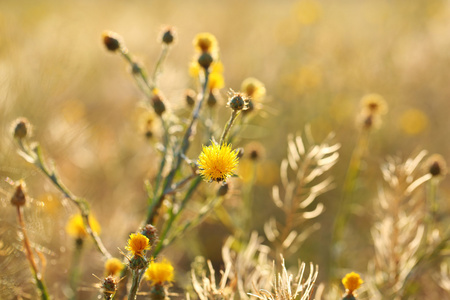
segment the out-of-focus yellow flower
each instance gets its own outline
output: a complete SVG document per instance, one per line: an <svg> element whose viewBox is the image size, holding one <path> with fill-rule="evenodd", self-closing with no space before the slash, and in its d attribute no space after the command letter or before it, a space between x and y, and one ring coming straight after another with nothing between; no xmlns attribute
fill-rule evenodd
<svg viewBox="0 0 450 300"><path fill-rule="evenodd" d="M193 60L189 65L189 75L194 78L198 78L200 73L201 67L196 60Z"/></svg>
<svg viewBox="0 0 450 300"><path fill-rule="evenodd" d="M322 14L322 8L319 2L315 0L300 0L296 5L295 10L299 23L303 24L304 25L308 25L316 23L318 21Z"/></svg>
<svg viewBox="0 0 450 300"><path fill-rule="evenodd" d="M361 99L361 103L362 109L373 115L382 115L387 113L388 109L388 107L386 101L381 95L377 94L367 94Z"/></svg>
<svg viewBox="0 0 450 300"><path fill-rule="evenodd" d="M258 101L262 99L265 95L266 91L265 87L263 83L257 79L252 77L250 77L245 79L242 83L241 87L241 91L243 92L254 101Z"/></svg>
<svg viewBox="0 0 450 300"><path fill-rule="evenodd" d="M82 239L86 237L87 237L88 234L85 228L82 216L79 214L72 216L67 223L66 228L66 232L73 237L78 239ZM93 231L98 234L101 232L101 228L99 224L95 218L91 215L89 217L89 223Z"/></svg>
<svg viewBox="0 0 450 300"><path fill-rule="evenodd" d="M365 282L360 278L360 275L354 272L352 272L345 275L345 276L342 280L342 282L344 286L348 291L350 293L351 293L361 286L361 284Z"/></svg>
<svg viewBox="0 0 450 300"><path fill-rule="evenodd" d="M197 162L199 166L200 171L199 172L203 177L207 181L218 181L216 182L224 181L233 175L236 169L238 164L237 151L231 149L231 145L224 144L220 145L214 142L209 146L204 146L200 155Z"/></svg>
<svg viewBox="0 0 450 300"><path fill-rule="evenodd" d="M224 79L222 74L218 72L212 72L209 76L208 83L209 89L212 90L216 89L220 89L224 87Z"/></svg>
<svg viewBox="0 0 450 300"><path fill-rule="evenodd" d="M421 110L415 109L407 109L400 117L400 124L401 128L406 134L411 135L416 135L421 133L427 128L428 124L428 118Z"/></svg>
<svg viewBox="0 0 450 300"><path fill-rule="evenodd" d="M124 267L123 263L117 258L109 258L105 263L105 276L117 276L119 273Z"/></svg>
<svg viewBox="0 0 450 300"><path fill-rule="evenodd" d="M152 281L153 286L154 285L156 284L161 285L164 283L171 282L173 281L174 273L174 269L170 262L165 259L161 262L156 262L152 261L149 265L145 273L145 276L146 280Z"/></svg>
<svg viewBox="0 0 450 300"><path fill-rule="evenodd" d="M313 91L320 87L322 84L322 73L319 67L314 65L305 65L296 71L288 75L283 78L285 84L291 88L292 88L299 94L304 94L308 92Z"/></svg>
<svg viewBox="0 0 450 300"><path fill-rule="evenodd" d="M137 234L131 234L126 247L124 248L129 251L134 255L132 256L138 256L143 257L143 252L146 250L150 249L150 246L149 239L140 233L135 233Z"/></svg>
<svg viewBox="0 0 450 300"><path fill-rule="evenodd" d="M217 40L213 34L209 33L200 33L195 36L195 37L193 41L193 44L196 49L200 52L205 52L214 53L218 51L218 45Z"/></svg>

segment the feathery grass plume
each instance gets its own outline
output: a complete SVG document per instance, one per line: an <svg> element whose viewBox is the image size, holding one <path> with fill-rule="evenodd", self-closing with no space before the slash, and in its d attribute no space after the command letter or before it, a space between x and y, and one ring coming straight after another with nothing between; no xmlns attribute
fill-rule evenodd
<svg viewBox="0 0 450 300"><path fill-rule="evenodd" d="M375 257L369 265L368 274L373 274L366 282L371 293L371 299L397 299L405 296L407 281L412 278L412 272L418 262L425 228L423 222L425 214L425 204L423 200L423 190L419 188L432 176L428 174L419 177L419 166L426 154L425 150L410 158L403 162L398 158L390 157L381 169L385 183L384 187L379 191L377 213L378 218L371 231L375 249Z"/></svg>
<svg viewBox="0 0 450 300"><path fill-rule="evenodd" d="M307 127L303 138L299 135L288 135L288 149L287 158L282 161L280 168L281 186L273 186L272 193L272 198L276 206L281 209L285 217L284 222L279 222L273 216L264 226L264 232L269 241L273 243L277 253L286 256L296 252L300 245L309 235L320 227L320 223L313 223L307 227L305 221L316 219L323 211L325 206L320 202L315 201L317 197L331 189L333 180L330 176L325 176L327 171L336 164L339 157L338 151L341 145L337 143L332 143L333 134L329 135L322 143L316 143L313 138L309 127Z"/></svg>
<svg viewBox="0 0 450 300"><path fill-rule="evenodd" d="M272 289L259 289L253 293L249 293L249 295L257 297L258 299L269 300L292 300L296 299L303 300L307 300L312 299L314 288L318 275L318 267L310 263L310 271L308 277L304 279L306 264L304 263L299 264L299 270L297 275L294 279L294 275L288 272L285 266L284 258L282 256L281 261L281 266L282 268L281 273L276 273L274 266L273 276L273 285Z"/></svg>
<svg viewBox="0 0 450 300"><path fill-rule="evenodd" d="M232 150L231 145L225 144L220 145L214 142L209 146L204 146L200 155L197 162L199 167L199 172L202 176L205 181L212 182L212 181L221 182L225 181L234 174L237 168L238 163L237 154L236 150Z"/></svg>
<svg viewBox="0 0 450 300"><path fill-rule="evenodd" d="M346 290L345 294L344 294L342 299L345 300L349 300L356 299L357 295L354 291L359 288L362 283L364 283L364 282L360 277L360 275L354 272L350 273L346 274L344 278L342 279L342 283L344 286Z"/></svg>
<svg viewBox="0 0 450 300"><path fill-rule="evenodd" d="M255 285L265 289L270 289L272 277L272 266L269 262L267 256L270 249L261 244L262 240L255 231L253 232L247 245L239 245L242 249L234 250L232 248L235 241L234 237L229 237L222 248L222 257L224 262L225 270L221 271L221 276L218 284L216 281L215 271L209 259L207 262L208 270L204 270L202 262L197 262L192 265L191 274L192 284L195 292L200 300L214 300L219 298L228 300L237 299L251 299L248 293Z"/></svg>

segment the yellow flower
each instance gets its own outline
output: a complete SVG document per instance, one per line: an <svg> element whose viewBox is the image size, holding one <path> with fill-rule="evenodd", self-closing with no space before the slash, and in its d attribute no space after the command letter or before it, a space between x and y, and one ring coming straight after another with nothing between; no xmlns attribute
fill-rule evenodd
<svg viewBox="0 0 450 300"><path fill-rule="evenodd" d="M118 259L116 258L109 258L105 263L105 276L117 276L117 275L124 267L123 263Z"/></svg>
<svg viewBox="0 0 450 300"><path fill-rule="evenodd" d="M365 110L371 113L371 114L378 115L386 114L388 109L387 104L385 100L381 95L377 94L369 94L364 96L361 100L361 104L364 110Z"/></svg>
<svg viewBox="0 0 450 300"><path fill-rule="evenodd" d="M143 257L143 252L146 250L150 249L150 246L149 239L140 233L135 233L137 234L131 234L126 247L124 248L129 251L134 255L132 256L138 256Z"/></svg>
<svg viewBox="0 0 450 300"><path fill-rule="evenodd" d="M217 38L216 40L215 36L209 33L200 33L195 36L193 43L195 47L198 51L203 52L215 53L218 49Z"/></svg>
<svg viewBox="0 0 450 300"><path fill-rule="evenodd" d="M218 72L212 72L209 76L208 85L210 90L216 89L220 89L224 87L224 79L222 74Z"/></svg>
<svg viewBox="0 0 450 300"><path fill-rule="evenodd" d="M344 286L348 291L350 293L351 293L355 290L360 287L360 286L364 281L360 278L359 274L355 273L356 272L352 272L347 274L346 274L344 278L343 277L342 282Z"/></svg>
<svg viewBox="0 0 450 300"><path fill-rule="evenodd" d="M241 91L243 92L249 97L253 100L259 101L257 100L261 99L264 96L266 91L263 83L257 79L255 78L249 77L243 81L241 87Z"/></svg>
<svg viewBox="0 0 450 300"><path fill-rule="evenodd" d="M228 178L233 175L236 169L238 164L237 151L231 149L231 145L223 144L219 145L214 142L209 146L203 146L203 150L199 157L197 162L199 166L201 174L205 180L210 181L218 181L216 182L224 181Z"/></svg>
<svg viewBox="0 0 450 300"><path fill-rule="evenodd" d="M146 280L150 280L155 284L162 284L165 282L169 282L173 281L174 273L174 269L170 262L164 259L162 262L156 262L152 261L149 265L145 273Z"/></svg>
<svg viewBox="0 0 450 300"><path fill-rule="evenodd" d="M72 216L67 223L66 228L66 232L73 237L78 239L82 239L86 237L87 237L88 234L85 228L82 216L79 214ZM99 234L101 230L101 228L99 224L96 219L92 216L89 216L89 223L92 229L95 233Z"/></svg>

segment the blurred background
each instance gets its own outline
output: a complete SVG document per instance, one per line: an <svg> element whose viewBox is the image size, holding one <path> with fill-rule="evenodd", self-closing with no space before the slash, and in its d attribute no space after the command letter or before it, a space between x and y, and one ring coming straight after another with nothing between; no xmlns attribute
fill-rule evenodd
<svg viewBox="0 0 450 300"><path fill-rule="evenodd" d="M26 1L2 0L0 4L0 263L0 299L33 299L34 290L28 268L22 259L14 209L8 202L13 189L4 179L25 179L32 200L27 211L31 238L47 258L46 276L51 293L58 299L63 299L64 281L70 262L73 241L64 231L68 217L76 211L35 168L18 156L10 134L10 123L19 116L27 117L34 126L34 138L45 148L45 155L53 159L59 174L74 193L89 200L94 214L102 227L102 238L109 250L119 257L118 247L124 248L127 236L139 226L146 199L144 180L154 177L159 155L155 147L158 140L158 128L152 140L146 138L139 102L145 99L134 83L125 63L119 56L107 51L101 41L103 30L112 30L123 36L128 50L151 71L160 51L159 34L164 25L175 26L177 34L176 42L168 57L159 83L173 110L184 108L184 90L193 85L187 69L194 53L191 41L198 32L210 32L217 37L224 66L225 88L221 90L224 99L229 88L238 91L244 78L255 77L265 84L267 95L261 111L243 131L237 148L255 140L265 145L265 154L258 164L260 174L255 183L255 229L262 232L261 226L273 211L270 196L271 186L279 182L279 164L286 154L286 138L289 133L301 133L308 123L319 142L332 130L336 135L334 141L342 145L339 162L332 171L337 187L320 198L327 208L320 221L323 227L305 242L298 255L299 260L316 262L325 270L332 226L346 171L359 131L355 122L363 95L374 93L382 95L390 108L380 127L370 136L369 153L362 166L363 179L356 193L359 197L370 200L375 197L381 178L379 166L388 155L408 156L423 149L450 157L449 79L450 69L450 2L446 0L389 1L326 0L274 1L239 0L221 1L86 1ZM210 221L218 234L211 238L208 223L190 234L195 242L174 245L164 253L178 266L177 275L183 280L195 255L201 254L216 261L220 260L220 249L227 234L226 229ZM372 219L371 210L362 206L350 217L349 226L354 228L351 253L363 253L370 256L372 249L369 232ZM98 282L91 274L102 275L103 265L91 244L84 256L83 285L87 295L95 295L94 284ZM449 182L446 178L441 185L442 199L448 199ZM362 255L347 267L366 269ZM449 212L448 201L442 204L443 215Z"/></svg>

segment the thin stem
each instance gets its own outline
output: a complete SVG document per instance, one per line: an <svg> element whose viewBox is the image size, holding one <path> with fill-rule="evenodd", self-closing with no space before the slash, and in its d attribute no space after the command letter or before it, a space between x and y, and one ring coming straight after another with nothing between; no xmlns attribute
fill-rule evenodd
<svg viewBox="0 0 450 300"><path fill-rule="evenodd" d="M75 242L75 248L72 259L71 268L69 279L70 285L71 288L73 293L71 299L76 299L76 292L81 272L80 267L80 263L81 255L83 247L83 239L76 239Z"/></svg>
<svg viewBox="0 0 450 300"><path fill-rule="evenodd" d="M41 294L41 300L45 300L49 299L48 291L41 275L38 269L30 243L28 237L27 231L26 229L21 206L17 206L17 210L18 220L23 236L24 247L25 249L26 257L30 264L33 276L36 280L36 284Z"/></svg>
<svg viewBox="0 0 450 300"><path fill-rule="evenodd" d="M166 57L167 57L168 52L170 47L166 44L164 44L162 45L162 49L161 51L158 59L153 72L152 79L153 84L156 86L156 83L158 75L162 72L162 67Z"/></svg>
<svg viewBox="0 0 450 300"><path fill-rule="evenodd" d="M132 270L132 283L129 294L128 295L128 300L135 300L136 298L136 294L138 290L140 284L141 274L142 272L143 274L144 270Z"/></svg>
<svg viewBox="0 0 450 300"><path fill-rule="evenodd" d="M222 145L225 141L228 133L233 124L234 120L235 120L239 113L235 110L232 110L232 113L230 118L228 122L225 127L220 139L219 145Z"/></svg>
<svg viewBox="0 0 450 300"><path fill-rule="evenodd" d="M147 214L146 224L153 224L157 215L158 215L158 211L162 203L165 198L166 194L170 189L176 173L178 171L182 161L190 145L190 139L192 135L195 130L196 125L202 106L206 99L209 76L209 71L205 69L205 80L203 86L202 93L202 98L198 103L192 115L191 120L186 130L180 146L175 156L175 162L164 183L162 191L160 195L157 199L157 201L153 201L148 210L148 216Z"/></svg>
<svg viewBox="0 0 450 300"><path fill-rule="evenodd" d="M49 169L44 160L42 152L40 146L38 145L32 150L20 139L18 141L18 145L23 155L26 160L32 163L43 172L64 195L68 199L72 201L79 209L82 216L83 221L86 231L92 238L97 248L107 259L112 257L103 244L100 238L95 231L93 231L89 221L89 217L90 213L89 204L86 200L76 197L62 182L58 176L55 171Z"/></svg>

